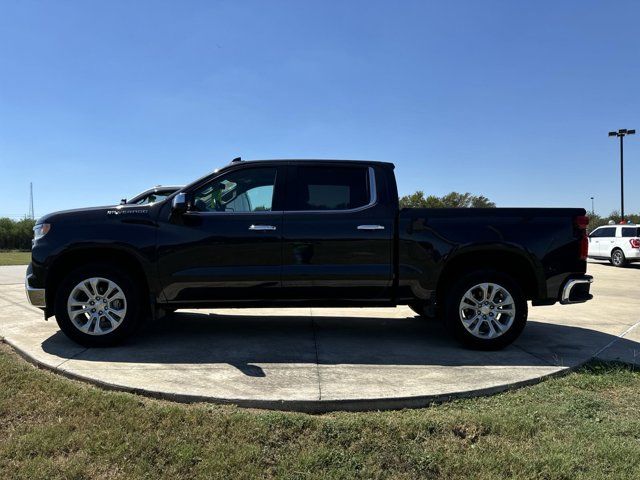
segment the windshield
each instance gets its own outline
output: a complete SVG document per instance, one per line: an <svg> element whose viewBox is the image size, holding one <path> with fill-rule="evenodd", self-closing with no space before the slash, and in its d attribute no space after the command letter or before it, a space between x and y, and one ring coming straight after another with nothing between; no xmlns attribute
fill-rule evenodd
<svg viewBox="0 0 640 480"><path fill-rule="evenodd" d="M159 192L153 192L131 202L130 203L138 205L142 205L154 203L165 199L174 192L171 191L163 191Z"/></svg>
<svg viewBox="0 0 640 480"><path fill-rule="evenodd" d="M137 195L127 201L123 199L121 203L125 204L134 205L145 205L154 203L159 202L164 200L182 187L177 186L171 187L167 187L152 189L148 190Z"/></svg>

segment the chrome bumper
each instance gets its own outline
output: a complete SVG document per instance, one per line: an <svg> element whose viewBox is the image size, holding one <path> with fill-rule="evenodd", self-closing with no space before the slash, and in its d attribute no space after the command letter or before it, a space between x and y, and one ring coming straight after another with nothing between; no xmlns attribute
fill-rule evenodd
<svg viewBox="0 0 640 480"><path fill-rule="evenodd" d="M583 303L593 298L593 295L589 294L590 285L593 281L593 276L585 275L577 278L572 278L567 281L563 287L560 302L562 304Z"/></svg>
<svg viewBox="0 0 640 480"><path fill-rule="evenodd" d="M29 285L29 279L34 275L28 274L25 279L25 288L26 294L30 304L36 307L41 308L46 308L46 290L41 288L34 288Z"/></svg>

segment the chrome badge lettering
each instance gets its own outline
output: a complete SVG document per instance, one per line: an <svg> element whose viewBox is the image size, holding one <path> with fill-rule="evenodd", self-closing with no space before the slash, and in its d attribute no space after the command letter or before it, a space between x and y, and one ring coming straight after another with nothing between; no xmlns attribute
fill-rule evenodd
<svg viewBox="0 0 640 480"><path fill-rule="evenodd" d="M146 209L113 209L107 211L108 216L109 215L113 215L134 214L148 214L150 210Z"/></svg>

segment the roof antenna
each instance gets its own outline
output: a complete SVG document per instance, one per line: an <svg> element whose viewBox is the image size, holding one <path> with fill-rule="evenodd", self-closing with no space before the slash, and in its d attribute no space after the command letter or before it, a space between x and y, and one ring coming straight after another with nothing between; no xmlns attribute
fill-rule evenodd
<svg viewBox="0 0 640 480"><path fill-rule="evenodd" d="M241 157L237 157L233 159L232 162L233 163L240 162L241 160L242 162Z"/></svg>

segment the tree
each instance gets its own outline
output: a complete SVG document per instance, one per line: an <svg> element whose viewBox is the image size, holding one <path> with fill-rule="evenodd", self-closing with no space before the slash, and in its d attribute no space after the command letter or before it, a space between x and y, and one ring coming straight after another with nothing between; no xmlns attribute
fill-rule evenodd
<svg viewBox="0 0 640 480"><path fill-rule="evenodd" d="M471 208L496 208L495 203L490 201L487 197L473 195L470 193L464 193L452 192L446 195L439 197L432 195L425 197L423 191L416 191L415 193L401 197L399 200L401 208Z"/></svg>
<svg viewBox="0 0 640 480"><path fill-rule="evenodd" d="M600 226L607 225L609 221L609 217L600 217L599 215L595 214L590 214L588 215L589 219L588 230L591 231Z"/></svg>

